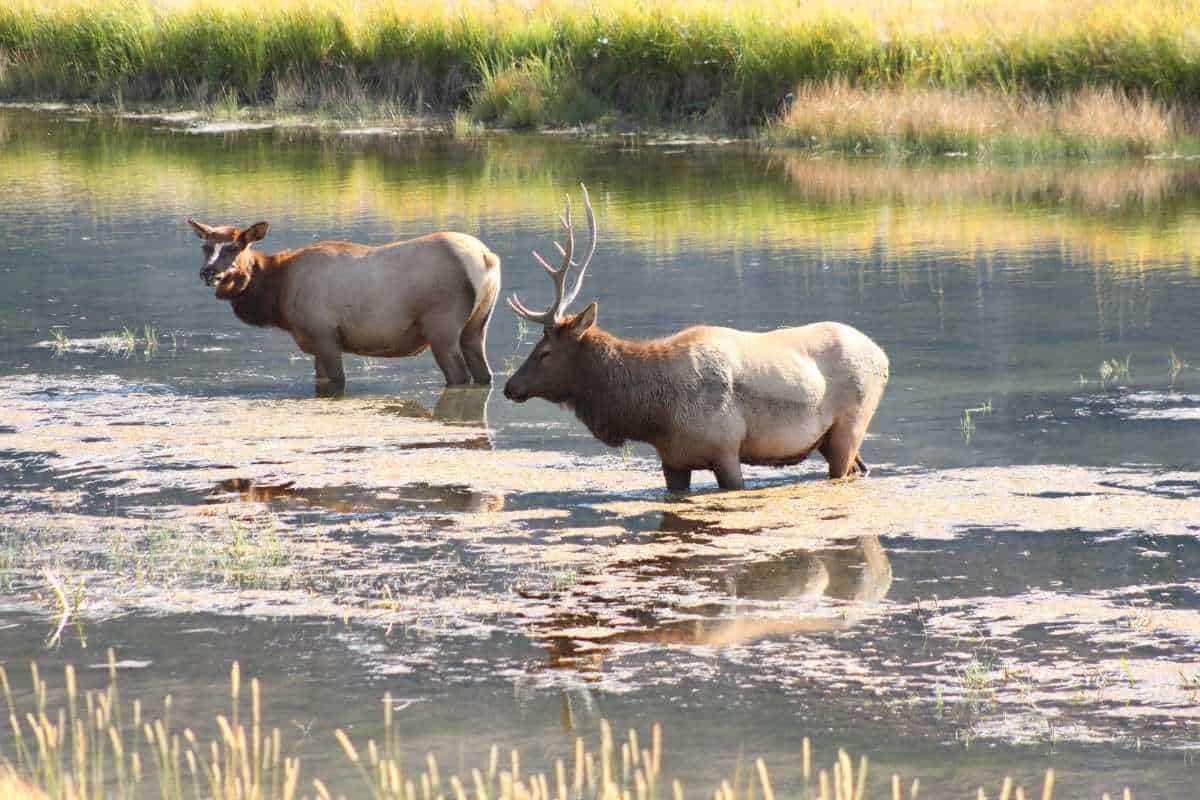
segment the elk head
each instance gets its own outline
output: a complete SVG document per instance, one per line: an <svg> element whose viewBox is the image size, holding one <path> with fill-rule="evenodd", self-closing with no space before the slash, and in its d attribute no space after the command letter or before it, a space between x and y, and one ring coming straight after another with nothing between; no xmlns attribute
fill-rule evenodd
<svg viewBox="0 0 1200 800"><path fill-rule="evenodd" d="M515 402L523 402L534 396L558 403L570 401L576 383L574 374L584 335L595 323L598 307L594 301L578 314L566 316L566 309L578 296L589 263L595 251L597 242L597 226L586 188L581 184L591 242L586 256L580 264L573 260L575 244L570 198L566 199L564 212L560 220L566 232L566 246L554 243L562 258L561 265L557 270L534 251L533 256L551 278L555 292L554 302L543 312L533 312L514 294L508 298L508 303L515 313L527 320L543 325L543 335L524 363L505 385L504 395ZM566 286L572 268L577 270L576 280L568 292Z"/></svg>
<svg viewBox="0 0 1200 800"><path fill-rule="evenodd" d="M259 222L243 230L230 226L211 227L189 219L188 224L203 242L202 248L204 264L200 273L201 280L208 286L216 286L218 297L227 297L238 294L246 289L251 279L249 269L238 266L238 257L255 242L264 238L269 227L267 222Z"/></svg>

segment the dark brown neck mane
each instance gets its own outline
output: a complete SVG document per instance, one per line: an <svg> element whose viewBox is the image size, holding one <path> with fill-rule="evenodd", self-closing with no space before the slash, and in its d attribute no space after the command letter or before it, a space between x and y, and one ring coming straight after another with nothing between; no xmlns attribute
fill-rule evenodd
<svg viewBox="0 0 1200 800"><path fill-rule="evenodd" d="M249 325L278 327L289 330L282 306L282 291L287 269L287 262L277 257L246 250L239 257L237 263L240 272L250 277L244 288L223 298L229 300L237 317Z"/></svg>
<svg viewBox="0 0 1200 800"><path fill-rule="evenodd" d="M643 441L653 443L667 433L669 412L675 403L674 393L679 389L672 378L667 350L654 342L647 343L624 340L594 327L582 338L580 358L576 367L575 396L570 401L577 416L595 437L609 446L619 446L627 440Z"/></svg>

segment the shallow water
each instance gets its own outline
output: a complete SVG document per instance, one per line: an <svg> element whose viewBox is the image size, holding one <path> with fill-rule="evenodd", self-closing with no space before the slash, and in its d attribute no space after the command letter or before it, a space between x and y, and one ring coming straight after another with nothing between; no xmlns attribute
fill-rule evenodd
<svg viewBox="0 0 1200 800"><path fill-rule="evenodd" d="M924 797L960 796L1011 771L1028 782L1050 765L1073 797L1130 787L1144 796L1185 796L1197 777L1190 753L1200 745L1200 370L1200 168L1192 161L1013 167L934 162L899 166L721 146L496 137L469 143L277 130L193 136L149 122L82 120L0 111L0 509L0 660L95 664L108 645L143 667L122 675L127 695L176 695L176 715L200 728L217 708L232 660L264 679L268 711L315 772L352 781L328 734L337 726L376 731L383 691L404 699L399 718L416 755L433 747L445 764L474 766L492 742L519 745L534 762L568 754L572 731L592 736L602 715L621 728L664 723L669 773L706 792L744 757L765 756L780 786L794 786L799 738L809 734L826 762L836 744L872 755L874 777L921 775ZM791 470L751 470L752 492L667 503L649 450L608 451L562 410L538 401L515 407L497 392L442 392L433 359L348 360L349 397L312 400L311 365L284 334L245 327L199 283L199 247L182 220L272 224L267 250L335 237L375 243L449 227L477 234L503 258L505 288L536 304L549 293L529 250L547 252L560 197L583 179L590 188L603 236L584 294L599 299L602 325L627 336L658 336L699 321L759 330L832 318L861 327L889 352L893 375L863 455L877 470L870 481L830 486L816 461ZM80 623L51 651L44 569L84 587ZM533 335L502 309L490 329L492 367L509 370L532 348Z"/></svg>

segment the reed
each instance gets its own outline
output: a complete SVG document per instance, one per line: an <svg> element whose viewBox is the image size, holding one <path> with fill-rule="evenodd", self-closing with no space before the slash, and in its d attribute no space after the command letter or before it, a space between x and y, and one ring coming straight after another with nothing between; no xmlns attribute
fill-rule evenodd
<svg viewBox="0 0 1200 800"><path fill-rule="evenodd" d="M860 87L932 86L959 89L978 87L1056 94L1095 84L1171 102L1200 97L1196 7L1192 0L1078 0L1050 5L1036 0L957 2L950 0L859 0L798 3L770 0L715 5L695 0L485 0L459 0L443 4L398 0L231 0L14 0L0 9L0 93L10 97L134 101L207 102L230 93L242 103L331 103L347 94L386 99L420 112L473 108L480 117L509 125L537 125L592 121L615 115L646 123L700 120L723 126L753 126L778 113L795 87L839 78Z"/></svg>
<svg viewBox="0 0 1200 800"><path fill-rule="evenodd" d="M288 756L281 729L264 726L261 686L256 678L244 684L237 662L230 671L229 712L216 714L213 737L204 741L190 729L177 730L171 721L172 698L164 699L162 717L150 720L139 700L125 706L117 688L117 660L112 650L108 652L109 687L79 692L74 667L64 668L65 708L50 709L49 686L35 663L31 665L32 709L19 708L5 668L0 665L0 684L10 713L11 751L0 750L0 800L39 798L66 800L105 797L130 799L154 793L165 800L205 796L218 800L288 800L310 796L325 800L340 796L326 779L304 776L300 759ZM363 790L350 794L382 800L644 800L670 795L675 800L686 798L685 785L664 775L663 729L655 724L645 740L633 728L619 741L608 721L600 721L599 752L589 750L582 738L576 738L570 754L555 761L550 771L529 770L517 749L503 755L493 745L485 762L459 775L445 772L431 753L414 767L405 764L391 696L384 695L381 738L357 743L341 728L330 737L359 776ZM828 770L813 766L811 742L803 739L799 796L813 800L867 800L868 757L856 761L839 748ZM774 781L764 760L756 759L751 770L740 771L703 795L718 800L775 799ZM892 775L889 796L919 798L922 784ZM1006 777L998 792L1001 799L1035 796ZM1039 792L1042 800L1054 800L1055 773L1048 769ZM988 796L981 787L975 796ZM1127 787L1123 797L1133 800Z"/></svg>
<svg viewBox="0 0 1200 800"><path fill-rule="evenodd" d="M1013 159L1088 158L1143 155L1166 152L1189 141L1177 111L1167 103L1144 94L1133 97L1109 87L1086 87L1054 94L1006 93L996 89L953 90L939 87L863 88L838 80L799 86L787 111L765 128L762 138L770 143L855 152L882 152L893 156L954 154L964 156Z"/></svg>

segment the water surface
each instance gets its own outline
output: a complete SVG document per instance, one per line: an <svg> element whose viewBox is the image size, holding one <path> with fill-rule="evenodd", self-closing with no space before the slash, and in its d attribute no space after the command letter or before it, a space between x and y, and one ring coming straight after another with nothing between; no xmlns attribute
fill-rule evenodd
<svg viewBox="0 0 1200 800"><path fill-rule="evenodd" d="M475 765L492 742L520 746L534 762L567 754L574 732L592 736L602 715L621 728L665 724L669 773L706 792L745 757L766 756L780 785L794 786L799 738L811 735L825 761L837 744L872 755L880 783L893 771L922 777L925 797L959 796L1010 771L1028 782L1050 765L1074 797L1131 787L1145 796L1182 795L1197 777L1188 753L1200 745L1200 548L1200 263L1200 170L1192 161L1010 166L938 161L895 165L726 146L497 137L475 142L324 134L294 129L198 136L150 123L0 111L0 502L0 657L7 664L99 663L106 646L146 667L123 674L127 695L176 695L177 714L202 728L215 709L233 659L264 679L269 713L315 772L353 780L329 740L333 727L377 731L382 692L404 699L399 717L417 754L431 747L449 764ZM505 288L536 304L550 292L529 251L548 252L561 197L583 180L590 189L603 235L583 296L599 299L601 325L629 337L657 337L698 321L761 330L831 318L862 328L890 354L893 375L863 455L878 470L870 482L829 487L819 461L788 470L751 470L753 493L667 503L649 450L608 451L561 409L536 401L518 407L486 392L444 393L433 359L348 359L349 396L340 402L312 399L312 365L283 333L246 327L198 281L199 246L182 221L271 225L266 250L331 238L377 243L448 228L476 234L503 258ZM51 651L43 569L87 587L80 626ZM488 351L498 373L518 365L536 338L504 308L494 317Z"/></svg>

